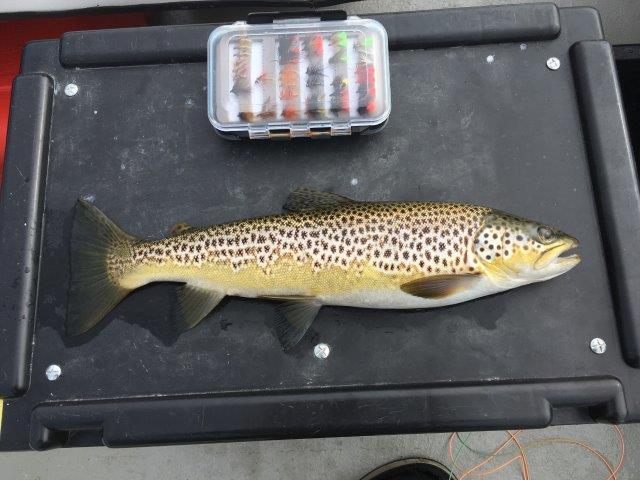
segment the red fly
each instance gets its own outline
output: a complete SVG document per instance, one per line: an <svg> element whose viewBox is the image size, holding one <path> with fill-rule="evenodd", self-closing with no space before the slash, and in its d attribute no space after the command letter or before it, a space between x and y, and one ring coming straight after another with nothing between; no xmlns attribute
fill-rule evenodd
<svg viewBox="0 0 640 480"><path fill-rule="evenodd" d="M315 55L318 56L322 56L323 52L323 40L322 36L318 35L313 38L312 43L313 50Z"/></svg>
<svg viewBox="0 0 640 480"><path fill-rule="evenodd" d="M290 106L288 106L283 109L282 116L287 119L291 120L297 118L298 114L297 115L297 111L294 107Z"/></svg>

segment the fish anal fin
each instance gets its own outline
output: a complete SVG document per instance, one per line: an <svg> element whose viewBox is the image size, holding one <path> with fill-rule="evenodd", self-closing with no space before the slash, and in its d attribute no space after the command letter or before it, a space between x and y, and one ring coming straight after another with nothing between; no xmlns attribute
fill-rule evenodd
<svg viewBox="0 0 640 480"><path fill-rule="evenodd" d="M277 313L275 321L275 330L284 351L289 350L299 342L308 330L322 305L315 297L279 296L270 296L265 298L284 301L277 308Z"/></svg>
<svg viewBox="0 0 640 480"><path fill-rule="evenodd" d="M327 208L346 203L356 203L355 201L346 197L337 194L315 190L309 188L303 187L297 189L290 193L283 207L283 211L300 211Z"/></svg>
<svg viewBox="0 0 640 480"><path fill-rule="evenodd" d="M471 287L479 281L481 276L480 274L445 274L426 277L422 277L401 285L401 290L406 293L416 296L429 299L442 299Z"/></svg>
<svg viewBox="0 0 640 480"><path fill-rule="evenodd" d="M175 320L176 326L179 331L185 331L191 329L203 320L218 304L226 295L217 291L186 284L179 287L177 292L178 300L178 305Z"/></svg>

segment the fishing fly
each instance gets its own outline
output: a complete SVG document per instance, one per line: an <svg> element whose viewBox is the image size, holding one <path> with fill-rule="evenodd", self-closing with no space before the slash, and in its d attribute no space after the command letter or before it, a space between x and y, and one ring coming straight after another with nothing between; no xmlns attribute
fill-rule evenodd
<svg viewBox="0 0 640 480"><path fill-rule="evenodd" d="M300 77L299 68L300 54L299 37L297 35L283 39L278 46L279 56L281 68L280 73L280 99L283 103L282 108L282 116L288 120L292 120L298 117L299 108L297 104L300 90Z"/></svg>
<svg viewBox="0 0 640 480"><path fill-rule="evenodd" d="M235 56L235 60L232 71L233 83L232 89L229 91L238 96L249 94L251 91L250 72L251 62L251 48L252 50L251 40L247 37L240 37L237 42L237 50Z"/></svg>
<svg viewBox="0 0 640 480"><path fill-rule="evenodd" d="M356 56L355 79L357 86L356 95L357 93L357 113L363 116L369 115L375 112L376 108L375 69L370 49L374 40L370 37L365 37L354 44L354 48Z"/></svg>

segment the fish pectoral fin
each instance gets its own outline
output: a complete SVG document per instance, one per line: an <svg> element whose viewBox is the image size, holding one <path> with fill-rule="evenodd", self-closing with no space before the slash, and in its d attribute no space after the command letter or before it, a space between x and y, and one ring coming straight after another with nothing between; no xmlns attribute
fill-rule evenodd
<svg viewBox="0 0 640 480"><path fill-rule="evenodd" d="M320 191L304 187L301 187L290 193L283 206L283 210L292 212L325 208L347 203L358 203L349 198L337 194Z"/></svg>
<svg viewBox="0 0 640 480"><path fill-rule="evenodd" d="M406 293L423 298L434 299L439 299L447 297L471 287L480 280L481 274L445 274L419 278L410 282L401 285L401 290Z"/></svg>
<svg viewBox="0 0 640 480"><path fill-rule="evenodd" d="M226 294L211 290L186 284L179 287L177 292L178 298L178 305L175 317L175 321L178 331L185 331L194 327L212 311L224 297Z"/></svg>
<svg viewBox="0 0 640 480"><path fill-rule="evenodd" d="M308 330L322 305L315 297L303 297L287 296L285 297L262 297L277 300L285 300L277 308L277 313L275 321L275 330L284 351L289 350L299 342Z"/></svg>
<svg viewBox="0 0 640 480"><path fill-rule="evenodd" d="M172 226L170 230L170 235L173 236L179 235L194 229L195 228L189 225L185 222L179 222Z"/></svg>

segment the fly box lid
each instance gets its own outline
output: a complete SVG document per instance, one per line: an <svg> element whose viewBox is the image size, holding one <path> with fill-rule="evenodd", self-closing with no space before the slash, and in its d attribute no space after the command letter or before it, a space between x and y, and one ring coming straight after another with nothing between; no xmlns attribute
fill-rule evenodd
<svg viewBox="0 0 640 480"><path fill-rule="evenodd" d="M343 11L265 13L251 14L248 20L216 28L208 38L208 116L216 131L225 137L233 139L246 137L260 139L349 135L354 132L372 133L382 128L390 113L388 43L386 31L378 21L353 16L347 17Z"/></svg>

